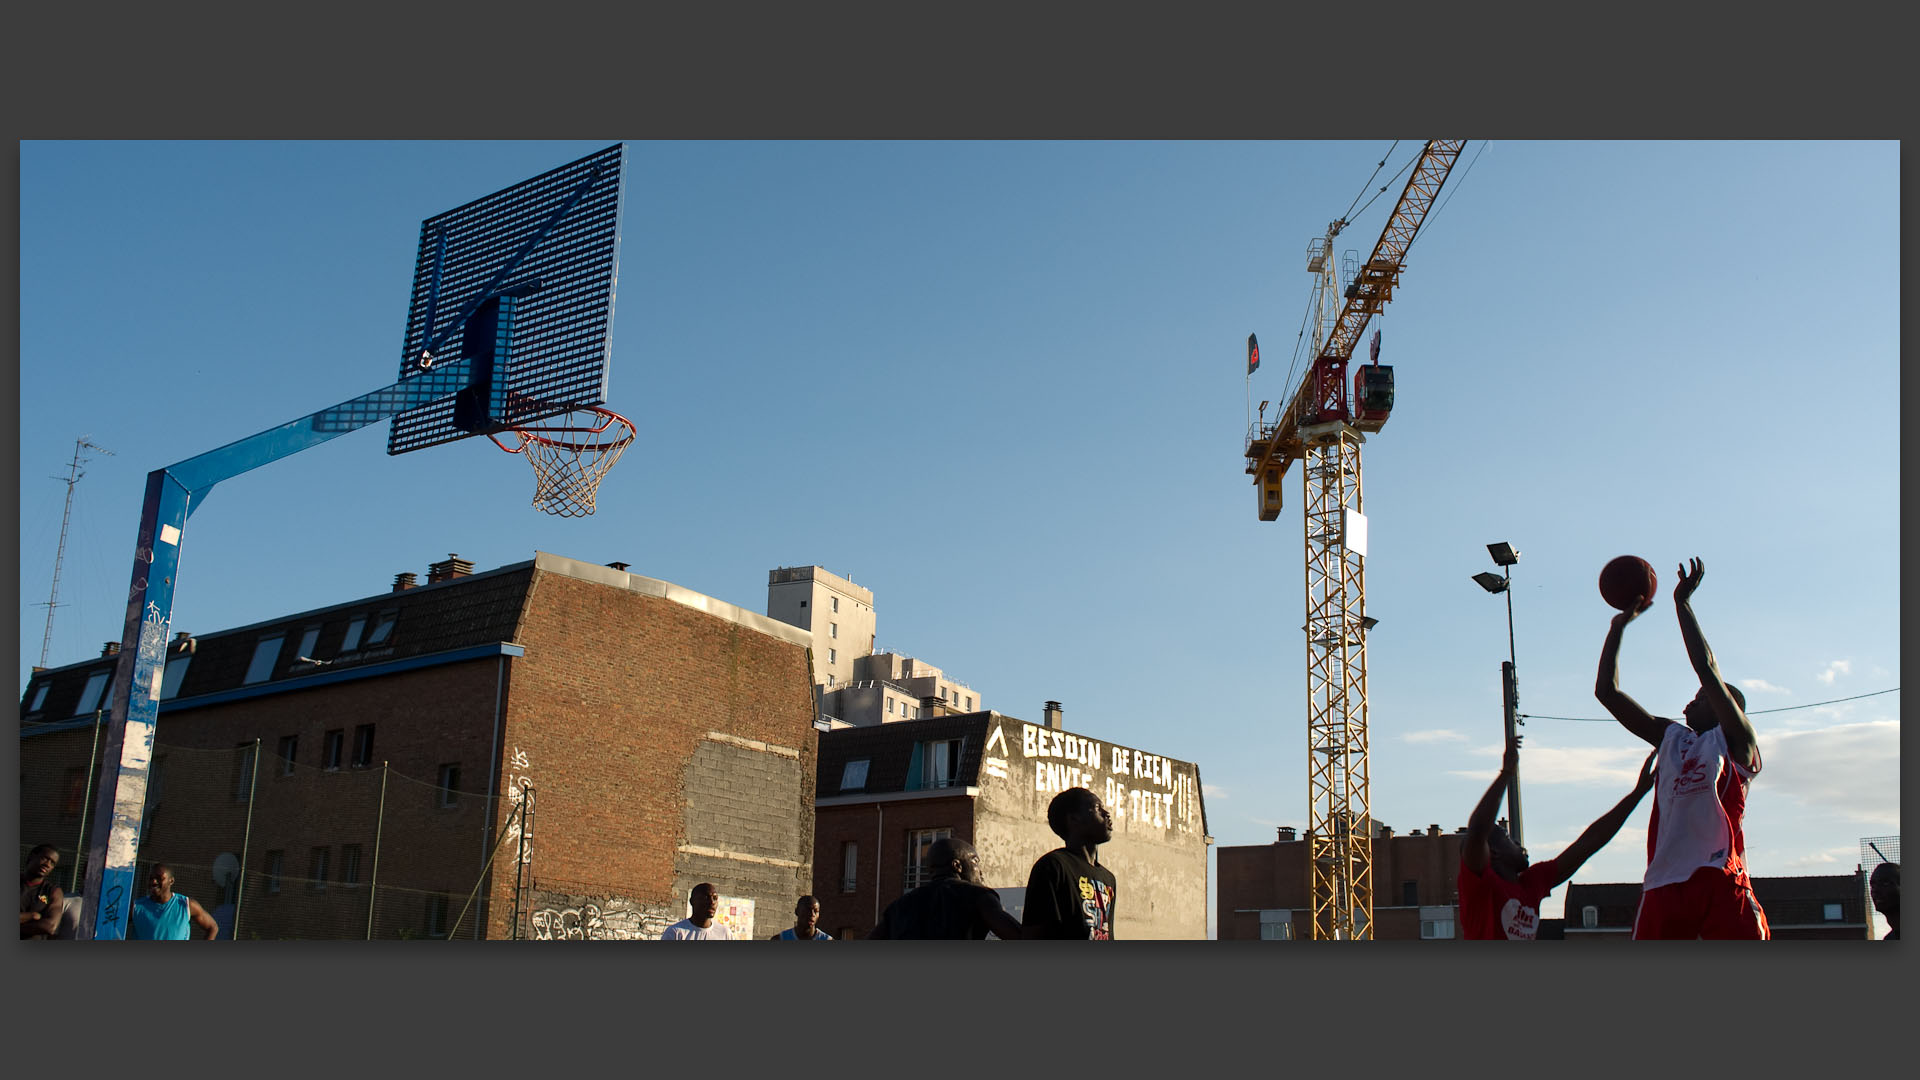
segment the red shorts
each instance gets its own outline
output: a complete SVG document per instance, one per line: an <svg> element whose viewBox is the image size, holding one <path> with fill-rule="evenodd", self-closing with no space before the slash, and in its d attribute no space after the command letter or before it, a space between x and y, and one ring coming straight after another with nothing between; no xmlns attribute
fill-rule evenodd
<svg viewBox="0 0 1920 1080"><path fill-rule="evenodd" d="M1749 879L1744 873L1734 874L1715 867L1701 867L1686 881L1644 890L1631 936L1636 940L1664 939L1767 940L1771 937L1765 913L1754 897Z"/></svg>

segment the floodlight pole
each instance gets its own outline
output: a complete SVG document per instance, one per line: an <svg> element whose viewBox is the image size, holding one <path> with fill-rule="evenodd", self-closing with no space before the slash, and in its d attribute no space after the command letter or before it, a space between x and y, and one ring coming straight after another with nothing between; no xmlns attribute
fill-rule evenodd
<svg viewBox="0 0 1920 1080"><path fill-rule="evenodd" d="M1502 564L1502 569L1506 587L1501 590L1505 593L1509 634L1510 659L1503 665L1502 678L1504 730L1507 742L1511 742L1516 733L1518 721L1517 709L1518 705L1517 670L1515 657L1510 566ZM1519 772L1517 758L1514 773L1509 778L1507 794L1510 835L1516 845L1524 846L1521 813L1521 801Z"/></svg>
<svg viewBox="0 0 1920 1080"><path fill-rule="evenodd" d="M84 892L93 916L79 927L82 938L116 941L125 937L131 902L136 895L135 861L148 783L184 523L218 482L360 428L452 396L466 388L474 363L464 354L460 358L359 397L150 473L147 482L101 760L104 779L95 792ZM501 297L502 307L511 305L512 297Z"/></svg>

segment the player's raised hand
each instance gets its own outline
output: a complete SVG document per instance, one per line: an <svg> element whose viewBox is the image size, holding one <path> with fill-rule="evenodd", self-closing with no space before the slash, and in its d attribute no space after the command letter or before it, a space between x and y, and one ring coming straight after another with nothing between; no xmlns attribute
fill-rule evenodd
<svg viewBox="0 0 1920 1080"><path fill-rule="evenodd" d="M1678 580L1674 588L1674 599L1677 604L1687 602L1698 587L1704 576L1704 563L1696 557L1689 560L1690 564L1681 564L1678 569Z"/></svg>
<svg viewBox="0 0 1920 1080"><path fill-rule="evenodd" d="M1658 749L1650 753L1644 761L1634 788L1634 794L1643 795L1652 788L1655 778Z"/></svg>
<svg viewBox="0 0 1920 1080"><path fill-rule="evenodd" d="M1641 614L1650 609L1652 604L1649 598L1644 596L1638 596L1630 609L1619 612L1611 620L1611 626L1623 628Z"/></svg>

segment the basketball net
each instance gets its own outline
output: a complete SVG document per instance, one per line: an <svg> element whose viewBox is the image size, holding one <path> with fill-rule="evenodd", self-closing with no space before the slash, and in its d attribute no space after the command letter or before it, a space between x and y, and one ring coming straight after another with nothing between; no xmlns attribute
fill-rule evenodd
<svg viewBox="0 0 1920 1080"><path fill-rule="evenodd" d="M594 513L597 489L602 479L637 435L633 422L607 408L580 406L535 425L510 430L519 440L518 446L505 444L496 435L488 435L504 451L523 454L535 471L536 485L532 507L557 516L586 516Z"/></svg>

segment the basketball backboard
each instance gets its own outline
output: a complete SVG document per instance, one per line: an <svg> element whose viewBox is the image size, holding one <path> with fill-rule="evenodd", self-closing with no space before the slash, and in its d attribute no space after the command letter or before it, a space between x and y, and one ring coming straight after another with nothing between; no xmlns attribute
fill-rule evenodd
<svg viewBox="0 0 1920 1080"><path fill-rule="evenodd" d="M603 404L607 394L625 157L624 144L618 144L423 221L400 369L403 383L444 381L446 395L472 389L459 418L454 400L445 399L393 416L387 453L395 455L559 415L574 407ZM509 296L504 307L490 301Z"/></svg>

